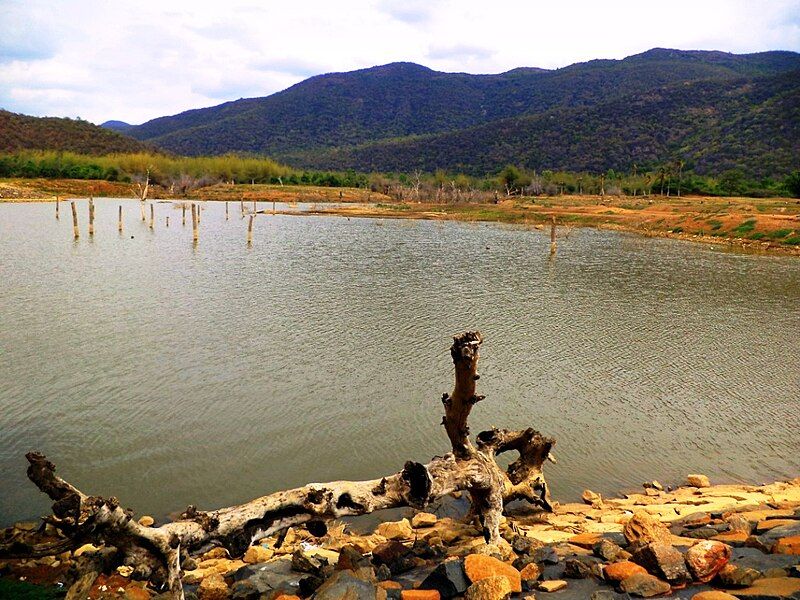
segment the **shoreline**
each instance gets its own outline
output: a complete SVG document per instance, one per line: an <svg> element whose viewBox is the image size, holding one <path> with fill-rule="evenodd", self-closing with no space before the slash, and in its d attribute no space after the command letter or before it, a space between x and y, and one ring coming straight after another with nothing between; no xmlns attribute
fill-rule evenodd
<svg viewBox="0 0 800 600"><path fill-rule="evenodd" d="M519 507L507 511L500 545L487 545L475 524L407 509L400 520L381 522L372 533L356 534L341 522L331 522L323 537L315 537L303 527L291 527L284 536L275 534L250 547L243 556L231 556L222 548L211 549L198 559L188 559L182 572L187 598L295 600L299 597L333 600L349 597L383 600L446 600L464 595L473 600L502 600L510 595L515 598L604 599L623 598L611 590L623 590L633 597L706 598L695 594L717 590L730 595L707 598L797 598L800 594L800 478L762 485L711 484L704 475L689 475L685 484L673 490L651 481L640 490L608 499L586 489L581 501L557 504L551 514ZM97 567L99 561L109 567L107 550L86 544L74 551L32 560L0 560L0 589L32 589L34 584L73 590L83 582L85 597L145 600L159 597L152 584L132 577L135 565L117 567L103 575ZM35 525L22 523L13 530L19 536L32 536ZM480 582L487 576L504 590L499 595ZM75 578L87 565L94 566L88 577ZM152 525L154 520L144 515L139 522ZM497 577L509 579L509 590Z"/></svg>

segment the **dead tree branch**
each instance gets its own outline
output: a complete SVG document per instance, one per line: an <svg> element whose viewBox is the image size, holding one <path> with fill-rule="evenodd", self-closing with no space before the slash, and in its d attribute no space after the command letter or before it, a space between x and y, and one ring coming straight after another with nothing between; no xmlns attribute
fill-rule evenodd
<svg viewBox="0 0 800 600"><path fill-rule="evenodd" d="M469 437L468 418L472 407L484 397L476 395L477 365L482 338L479 332L468 332L455 338L450 352L455 366L455 384L452 393L443 395L445 414L443 421L453 451L424 464L408 461L400 472L375 480L316 483L267 495L243 504L211 511L201 511L190 505L179 520L157 527L145 527L134 520L132 512L121 507L118 499L90 496L56 475L54 464L40 453L27 453L29 479L53 500L53 515L44 518L75 545L90 540L118 548L123 563L134 567L136 576L159 582L177 599L184 598L180 577L181 557L200 552L210 544L226 547L231 556L241 556L252 543L288 527L304 524L316 532L324 530L323 521L390 508L407 506L422 508L437 499L456 491L469 491L473 503L472 512L481 522L486 540L492 543L500 542L499 527L504 504L514 500L524 500L550 511L549 491L542 472L542 466L555 442L532 429L517 431L494 429L480 433L474 446ZM498 466L495 455L516 450L520 455L505 471Z"/></svg>

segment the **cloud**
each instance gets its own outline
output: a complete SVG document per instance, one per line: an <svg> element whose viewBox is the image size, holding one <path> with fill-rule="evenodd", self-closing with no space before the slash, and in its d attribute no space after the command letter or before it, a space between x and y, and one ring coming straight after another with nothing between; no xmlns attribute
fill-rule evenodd
<svg viewBox="0 0 800 600"><path fill-rule="evenodd" d="M117 0L103 3L87 0L0 0L0 19L4 29L0 42L0 106L26 114L82 117L97 122L114 119L136 122L237 98L271 94L318 73L353 70L397 61L416 62L437 70L493 74L524 66L554 68L595 58L620 58L656 47L752 52L773 49L800 50L800 0L774 0L758 4L745 0L674 0L660 7L655 21L648 4L637 0L563 0L556 2L513 0L488 5L484 0L304 0L227 0L223 3L204 0Z"/></svg>

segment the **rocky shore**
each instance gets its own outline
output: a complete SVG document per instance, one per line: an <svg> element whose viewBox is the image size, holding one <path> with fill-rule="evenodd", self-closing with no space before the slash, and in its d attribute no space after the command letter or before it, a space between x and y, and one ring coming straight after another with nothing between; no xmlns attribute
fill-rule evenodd
<svg viewBox="0 0 800 600"><path fill-rule="evenodd" d="M468 600L500 600L508 598L536 598L609 600L642 597L661 597L706 600L747 600L800 599L800 478L761 486L711 485L703 475L689 475L686 485L670 491L651 481L640 492L607 499L586 489L581 502L557 505L552 513L511 511L502 526L503 541L498 545L486 545L480 531L472 524L420 511L398 521L381 523L372 534L353 534L343 523L332 523L321 538L302 528L292 528L250 547L243 556L229 556L223 548L211 548L198 559L185 559L182 574L186 598L204 600L446 600L462 596ZM41 598L150 600L161 596L148 581L138 580L135 565L115 567L114 549L89 545L44 558L0 560L0 598ZM23 522L2 532L3 545L59 542L49 526ZM142 524L153 525L153 518L141 517Z"/></svg>

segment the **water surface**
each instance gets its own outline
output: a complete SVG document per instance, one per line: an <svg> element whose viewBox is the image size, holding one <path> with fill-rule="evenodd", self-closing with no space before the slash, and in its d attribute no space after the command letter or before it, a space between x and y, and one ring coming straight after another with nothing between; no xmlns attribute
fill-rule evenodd
<svg viewBox="0 0 800 600"><path fill-rule="evenodd" d="M587 229L573 230L553 261L548 260L549 238L544 232L496 225L319 217L257 216L252 247L245 245L246 225L234 204L227 222L223 204L210 204L203 213L199 245L192 247L190 226L181 227L179 210L169 203L156 204L155 230L140 221L137 201L97 200L97 235L86 236L86 202L78 203L83 237L74 243L68 204L61 203L61 221L54 220L54 204L0 204L0 524L45 513L48 503L25 478L24 452L37 448L56 461L61 473L88 493L116 496L133 509L159 516L193 503L205 509L243 501L267 492L315 481L377 477L398 470L406 459L425 461L448 448L441 420L441 393L451 389L450 336L469 328L483 331L480 392L488 397L473 411L472 429L531 426L556 437L559 464L546 467L557 500L574 500L585 487L611 494L653 478L678 483L688 472L704 472L717 481L758 482L800 475L800 262L795 258L722 253L708 246ZM116 231L117 206L125 205L125 234Z"/></svg>

